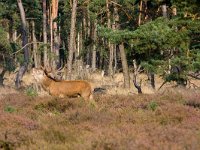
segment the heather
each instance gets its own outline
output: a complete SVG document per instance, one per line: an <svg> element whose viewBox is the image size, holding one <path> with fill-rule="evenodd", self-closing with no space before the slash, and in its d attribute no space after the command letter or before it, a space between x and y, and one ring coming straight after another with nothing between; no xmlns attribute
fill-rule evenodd
<svg viewBox="0 0 200 150"><path fill-rule="evenodd" d="M137 94L124 95L98 94L94 94L94 101L86 101L81 98L60 98L49 96L32 96L28 95L24 92L2 93L5 89L1 88L0 107L0 147L3 149L75 149L103 149L107 150L112 149L166 149L200 149L200 111L199 107L200 103L200 94L199 90L170 89L150 95L146 94L137 95Z"/></svg>

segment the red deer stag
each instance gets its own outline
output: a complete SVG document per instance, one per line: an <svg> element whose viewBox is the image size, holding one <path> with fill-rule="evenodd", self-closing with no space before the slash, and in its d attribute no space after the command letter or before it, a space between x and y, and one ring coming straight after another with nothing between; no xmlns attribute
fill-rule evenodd
<svg viewBox="0 0 200 150"><path fill-rule="evenodd" d="M86 100L90 98L91 100L92 96L92 90L91 86L87 81L81 80L72 80L74 81L60 80L61 81L56 80L49 76L45 70L41 69L33 68L33 70L32 74L36 81L37 82L41 84L45 91L46 90L50 95L55 96L63 97L66 96L74 96L79 95L85 99Z"/></svg>

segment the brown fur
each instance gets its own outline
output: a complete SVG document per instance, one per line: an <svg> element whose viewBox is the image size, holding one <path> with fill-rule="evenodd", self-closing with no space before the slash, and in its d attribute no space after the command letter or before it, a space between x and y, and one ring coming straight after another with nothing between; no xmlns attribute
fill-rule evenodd
<svg viewBox="0 0 200 150"><path fill-rule="evenodd" d="M71 81L61 80L59 81L55 80L47 75L46 75L44 71L40 69L35 69L34 67L33 71L33 75L37 82L40 82L38 83L42 84L43 88L50 93L50 95L62 97L67 96L74 96L79 95L85 99L88 99L92 97L92 90L91 86L87 81L81 80L77 80Z"/></svg>

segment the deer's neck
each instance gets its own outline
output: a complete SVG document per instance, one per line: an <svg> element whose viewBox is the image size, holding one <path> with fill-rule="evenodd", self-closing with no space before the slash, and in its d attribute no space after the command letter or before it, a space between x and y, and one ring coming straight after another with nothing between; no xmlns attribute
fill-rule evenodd
<svg viewBox="0 0 200 150"><path fill-rule="evenodd" d="M44 87L48 88L52 82L54 82L52 79L46 76L45 77L42 83L44 86Z"/></svg>

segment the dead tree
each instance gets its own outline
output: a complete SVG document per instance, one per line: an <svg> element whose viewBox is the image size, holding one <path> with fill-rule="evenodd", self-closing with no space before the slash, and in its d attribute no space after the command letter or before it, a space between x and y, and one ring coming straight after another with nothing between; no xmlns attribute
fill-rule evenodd
<svg viewBox="0 0 200 150"><path fill-rule="evenodd" d="M134 71L133 74L133 81L134 85L138 91L138 94L142 94L142 91L141 86L142 80L140 80L139 84L137 80L138 78L138 74L140 73L141 65L137 66L136 61L137 60L133 60Z"/></svg>
<svg viewBox="0 0 200 150"><path fill-rule="evenodd" d="M26 22L25 12L23 7L22 2L21 0L17 0L18 5L20 12L21 19L22 25L22 47L25 47L23 48L24 52L24 62L21 66L18 72L16 78L15 85L18 89L21 85L21 80L23 76L27 69L29 61L29 51L27 46L24 45L27 45L28 41L27 29Z"/></svg>

